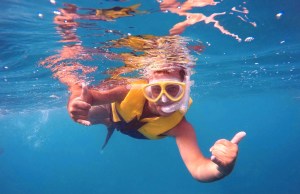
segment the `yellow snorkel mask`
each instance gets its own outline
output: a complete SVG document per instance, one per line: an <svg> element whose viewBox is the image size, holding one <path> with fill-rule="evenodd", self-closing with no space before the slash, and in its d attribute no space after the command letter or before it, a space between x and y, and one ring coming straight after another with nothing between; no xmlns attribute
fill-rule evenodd
<svg viewBox="0 0 300 194"><path fill-rule="evenodd" d="M190 81L190 75L191 75L190 71L186 71L186 73L184 81L176 80L178 79L170 80L155 80L150 82L142 87L142 91L143 91L145 97L148 101L156 103L157 102L161 99L164 102L166 102L165 98L167 98L173 102L172 104L162 106L161 110L166 113L170 113L174 112L178 110L183 113L185 114L187 110L189 105L190 95L190 87L192 83L192 81Z"/></svg>
<svg viewBox="0 0 300 194"><path fill-rule="evenodd" d="M181 100L184 95L185 91L185 83L178 81L167 80L163 80L161 81L157 81L147 84L143 86L143 91L144 95L148 101L153 102L158 102L163 96L164 95L170 100L174 102L177 102Z"/></svg>

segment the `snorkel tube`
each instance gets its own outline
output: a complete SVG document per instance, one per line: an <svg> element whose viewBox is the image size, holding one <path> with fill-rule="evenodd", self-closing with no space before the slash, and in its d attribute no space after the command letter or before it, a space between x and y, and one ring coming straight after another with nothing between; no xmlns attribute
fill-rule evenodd
<svg viewBox="0 0 300 194"><path fill-rule="evenodd" d="M191 81L190 80L190 73L189 71L188 75L185 76L185 81L186 87L184 97L183 96L181 107L179 109L181 112L185 114L187 111L189 106L190 92Z"/></svg>
<svg viewBox="0 0 300 194"><path fill-rule="evenodd" d="M174 112L178 110L182 113L185 114L187 111L189 105L190 93L190 88L191 84L190 77L190 72L191 71L187 70L187 75L185 75L185 85L186 85L185 89L185 93L183 97L180 101L167 106L164 106L160 109L165 113L170 113Z"/></svg>

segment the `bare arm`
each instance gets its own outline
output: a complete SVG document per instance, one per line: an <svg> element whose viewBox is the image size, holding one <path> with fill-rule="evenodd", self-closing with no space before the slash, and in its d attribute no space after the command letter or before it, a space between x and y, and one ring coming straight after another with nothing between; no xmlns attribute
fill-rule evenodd
<svg viewBox="0 0 300 194"><path fill-rule="evenodd" d="M97 105L108 104L115 102L119 102L123 100L127 94L128 90L126 86L118 86L110 90L104 91L99 91L95 89L90 89L84 85L82 86L76 85L70 88L71 93L68 104L68 111L71 118L75 121L84 125L88 125L100 123L103 123L100 116L106 114L106 110L97 106Z"/></svg>
<svg viewBox="0 0 300 194"><path fill-rule="evenodd" d="M84 85L83 87L78 85L75 85L70 88L71 94L70 98L69 99L69 103L74 99L80 97L85 99L82 100L93 106L93 105L97 105L106 104L114 102L118 102L122 101L125 97L129 90L127 86L117 86L109 90L102 90L90 89L86 86Z"/></svg>
<svg viewBox="0 0 300 194"><path fill-rule="evenodd" d="M229 142L228 140L218 140L215 144L211 149L213 156L211 159L204 157L198 145L194 129L190 123L183 119L178 125L166 134L175 137L178 148L182 158L186 166L193 177L199 181L206 182L211 182L222 178L230 173L234 166L235 161L237 156L238 149L237 144Z"/></svg>

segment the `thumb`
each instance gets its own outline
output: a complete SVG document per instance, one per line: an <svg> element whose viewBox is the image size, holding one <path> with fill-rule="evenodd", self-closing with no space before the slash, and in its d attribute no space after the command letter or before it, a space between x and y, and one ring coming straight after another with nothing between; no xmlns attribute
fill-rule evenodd
<svg viewBox="0 0 300 194"><path fill-rule="evenodd" d="M89 92L88 89L87 85L84 83L82 83L82 89L81 93L80 98L81 99L86 102L88 101Z"/></svg>
<svg viewBox="0 0 300 194"><path fill-rule="evenodd" d="M239 132L233 137L231 141L232 143L237 144L246 136L246 132L242 131L240 132Z"/></svg>

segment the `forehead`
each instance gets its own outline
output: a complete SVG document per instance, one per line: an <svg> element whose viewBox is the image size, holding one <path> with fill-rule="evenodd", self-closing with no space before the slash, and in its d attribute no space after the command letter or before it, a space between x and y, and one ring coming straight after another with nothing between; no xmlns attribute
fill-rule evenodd
<svg viewBox="0 0 300 194"><path fill-rule="evenodd" d="M179 78L180 80L180 75L179 70L175 69L176 70L166 70L154 71L150 77L149 77L150 79L169 78L174 78L178 79Z"/></svg>

